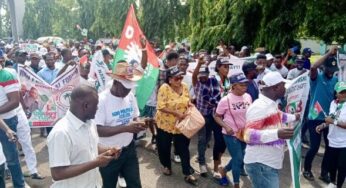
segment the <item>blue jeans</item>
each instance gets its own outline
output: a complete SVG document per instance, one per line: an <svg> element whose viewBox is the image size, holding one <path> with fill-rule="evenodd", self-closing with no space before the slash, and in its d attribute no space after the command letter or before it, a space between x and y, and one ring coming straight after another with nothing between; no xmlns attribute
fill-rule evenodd
<svg viewBox="0 0 346 188"><path fill-rule="evenodd" d="M245 164L245 167L250 177L253 187L254 188L279 188L279 174L278 169L275 169L263 164L259 163L253 163L249 164Z"/></svg>
<svg viewBox="0 0 346 188"><path fill-rule="evenodd" d="M10 170L12 178L13 186L15 188L23 188L25 187L23 174L21 168L19 160L18 152L17 150L16 143L12 142L9 141L7 136L5 132L2 130L0 130L0 141L2 145L4 154L6 158L6 162L9 170ZM18 121L17 115L13 117L8 119L4 119L4 121L8 126L11 129L15 132L17 131L17 127Z"/></svg>
<svg viewBox="0 0 346 188"><path fill-rule="evenodd" d="M227 148L232 158L231 159L224 169L228 172L228 171L232 170L233 180L234 184L239 184L240 180L240 173L243 166L243 161L245 153L246 144L235 137L233 136L227 135L223 135Z"/></svg>
<svg viewBox="0 0 346 188"><path fill-rule="evenodd" d="M198 135L198 161L200 165L206 165L205 153L207 148L207 146L211 138L212 127L210 126L218 126L216 125L212 125L211 122L210 118L205 117L206 122L204 126L199 130Z"/></svg>
<svg viewBox="0 0 346 188"><path fill-rule="evenodd" d="M205 125L198 133L198 160L200 165L206 165L205 154L209 140L210 142L211 136L211 132L213 132L214 138L213 156L213 160L220 160L220 154L224 154L226 147L222 134L222 128L216 123L212 114L205 116Z"/></svg>

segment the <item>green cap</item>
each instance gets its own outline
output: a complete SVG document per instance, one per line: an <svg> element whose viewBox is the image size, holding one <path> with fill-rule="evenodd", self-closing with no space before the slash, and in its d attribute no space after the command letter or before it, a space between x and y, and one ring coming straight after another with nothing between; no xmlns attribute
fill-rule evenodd
<svg viewBox="0 0 346 188"><path fill-rule="evenodd" d="M339 81L341 82L337 82L337 84L335 86L335 91L338 93L342 91L346 90L346 82L344 81Z"/></svg>

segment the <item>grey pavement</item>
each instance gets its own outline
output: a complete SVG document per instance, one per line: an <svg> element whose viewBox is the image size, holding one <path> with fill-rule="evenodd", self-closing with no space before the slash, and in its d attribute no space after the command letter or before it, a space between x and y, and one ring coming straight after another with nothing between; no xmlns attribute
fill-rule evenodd
<svg viewBox="0 0 346 188"><path fill-rule="evenodd" d="M161 166L156 152L150 143L151 136L148 136L138 143L137 152L139 158L141 179L143 188L188 188L192 187L184 182L180 164L172 162L173 174L172 176L164 176L161 172ZM48 153L46 143L46 139L39 137L39 130L34 129L32 135L33 144L37 155L39 172L47 178L43 180L33 180L29 178L26 178L26 182L33 188L48 188L52 183L52 181L48 164ZM213 143L209 143L211 147L206 151L207 163L210 171L208 177L204 178L197 175L196 176L199 182L199 188L215 188L222 187L217 184L217 181L212 178L210 167L212 167L212 149ZM301 188L323 188L328 186L321 181L317 179L320 171L320 166L322 158L320 154L316 156L313 165L313 171L316 180L312 182L307 181L301 175ZM288 188L292 186L288 153L286 152L283 168L280 172L280 188ZM191 160L191 164L198 174L199 166L196 161L197 153L197 140L195 136L191 142L190 146ZM241 187L248 188L252 187L248 178L248 177L241 177ZM222 159L222 164L225 165L230 158L230 157L227 151ZM28 172L23 157L20 157L24 172ZM7 187L12 187L10 181L7 179ZM230 171L228 174L229 179L232 180L232 174ZM323 148L321 146L320 153L323 153ZM306 149L303 149L303 156L306 152ZM232 185L228 186L232 188Z"/></svg>

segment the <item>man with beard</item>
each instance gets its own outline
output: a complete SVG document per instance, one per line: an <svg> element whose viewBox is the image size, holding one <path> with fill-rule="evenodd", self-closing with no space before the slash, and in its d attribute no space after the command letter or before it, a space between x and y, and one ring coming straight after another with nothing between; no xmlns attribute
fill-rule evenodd
<svg viewBox="0 0 346 188"><path fill-rule="evenodd" d="M308 70L304 68L304 60L299 58L297 58L296 61L296 68L290 70L288 73L287 79L290 80L294 80L292 79L296 78L301 75L307 71Z"/></svg>
<svg viewBox="0 0 346 188"><path fill-rule="evenodd" d="M275 55L274 62L271 66L271 68L269 68L273 71L276 71L280 73L284 78L286 78L288 74L288 70L282 63L282 56L280 55Z"/></svg>

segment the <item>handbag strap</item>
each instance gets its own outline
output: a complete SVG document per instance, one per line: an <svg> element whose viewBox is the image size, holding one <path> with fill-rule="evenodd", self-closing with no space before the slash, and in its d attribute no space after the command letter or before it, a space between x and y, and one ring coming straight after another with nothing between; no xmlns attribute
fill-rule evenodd
<svg viewBox="0 0 346 188"><path fill-rule="evenodd" d="M233 121L239 131L239 127L236 122L231 110L230 105L229 97L227 96L226 95L227 98L228 108L233 120Z"/></svg>

